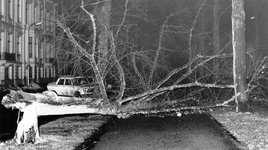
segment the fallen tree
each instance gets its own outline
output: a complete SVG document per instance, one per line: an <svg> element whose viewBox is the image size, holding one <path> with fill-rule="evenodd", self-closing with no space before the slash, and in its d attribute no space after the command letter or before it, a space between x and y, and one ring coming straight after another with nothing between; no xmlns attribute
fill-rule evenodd
<svg viewBox="0 0 268 150"><path fill-rule="evenodd" d="M44 115L93 113L115 115L119 117L127 117L130 115L138 113L146 113L166 111L178 111L178 115L183 109L201 109L219 107L228 107L231 102L235 101L237 97L241 96L241 93L235 93L233 97L226 99L220 103L204 106L188 106L172 108L161 108L144 110L138 104L145 102L149 102L158 99L177 89L182 89L196 87L200 87L208 89L229 89L233 90L235 87L234 83L228 84L223 84L219 83L214 79L212 83L200 82L197 78L191 79L192 75L197 73L199 68L202 67L216 59L225 59L234 57L229 53L224 53L227 48L230 44L230 41L217 55L209 56L199 54L194 57L192 54L193 50L192 42L193 32L202 9L207 1L203 1L199 6L189 29L187 29L189 45L190 57L189 62L182 66L169 71L164 77L164 74L160 80L156 80L157 76L157 70L160 66L159 61L163 48L163 41L166 29L171 26L168 24L170 18L175 17L186 10L179 11L166 17L161 27L159 35L158 44L153 61L150 61L149 57L138 51L131 52L125 55L132 54L133 58L131 59L133 72L126 74L127 70L122 63L125 56L121 56L117 50L120 45L121 40L119 39L122 28L126 21L127 14L130 1L126 0L124 5L123 18L119 23L117 30L113 31L94 16L97 16L86 9L86 4L82 1L80 8L88 15L93 34L90 40L82 40L76 37L70 28L59 19L55 20L58 26L67 36L69 40L82 56L87 65L91 67L95 77L100 93L100 97L94 98L80 98L70 97L66 98L60 97L50 92L45 92L41 94L35 94L18 91L12 91L2 99L2 104L8 108L15 108L21 110L25 114L19 123L16 133L16 140L18 144L23 143L30 142L34 143L40 139L38 131L38 126L37 117ZM111 74L117 77L119 89L117 94L113 100L108 98L105 86L105 79L107 74L113 71L117 73ZM98 36L99 26L102 26L102 30L105 30L107 39L101 39L103 43L109 42L109 50L105 55L104 63L100 57L96 48L100 39ZM127 95L127 81L131 82L131 78L127 76L132 73L136 75L139 80L141 90L131 95ZM145 59L139 63L149 63L149 66L143 70L150 70L145 73L142 72L136 61L136 57L139 54ZM260 72L266 68L258 67L253 77L254 80ZM248 88L245 92L250 92L254 87L248 83ZM97 3L102 11L102 6L108 7L101 4L106 2ZM210 75L214 75L213 71L210 70ZM184 83L188 78L190 82ZM265 66L261 62L259 66ZM177 103L182 102L178 99ZM96 22L98 20L98 26Z"/></svg>

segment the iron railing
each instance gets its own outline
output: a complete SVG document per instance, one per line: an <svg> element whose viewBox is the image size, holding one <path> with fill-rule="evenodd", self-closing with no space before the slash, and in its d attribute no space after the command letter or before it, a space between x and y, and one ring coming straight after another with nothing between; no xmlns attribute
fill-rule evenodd
<svg viewBox="0 0 268 150"><path fill-rule="evenodd" d="M5 60L15 62L17 61L18 62L22 61L21 60L21 55L19 54L16 55L15 53L1 52L0 55L0 60Z"/></svg>

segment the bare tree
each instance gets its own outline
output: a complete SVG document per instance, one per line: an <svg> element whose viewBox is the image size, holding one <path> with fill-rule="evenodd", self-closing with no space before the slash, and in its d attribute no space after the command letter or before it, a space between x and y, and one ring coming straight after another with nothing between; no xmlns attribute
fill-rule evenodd
<svg viewBox="0 0 268 150"><path fill-rule="evenodd" d="M204 40L199 36L203 34L210 34L205 32L204 25L205 27L204 17L201 23L201 30L196 29L198 21L203 14L202 11L206 5L206 0L200 1L180 1L163 14L164 19L158 20L148 19L148 9L149 5L144 1L134 1L130 0L122 1L115 1L112 5L111 1L82 1L82 3L69 4L77 7L66 7L61 9L62 12L57 19L57 23L61 40L59 49L68 48L69 57L65 57L67 62L76 68L83 75L85 71L92 72L95 77L99 90L100 97L103 99L104 103L116 105L120 106L125 103L132 101L137 102L153 100L163 95L168 96L172 93L175 97L176 89L184 89L189 90L194 93L200 93L199 98L203 97L201 92L194 92L195 90L210 91L203 94L207 95L208 93L215 94L215 98L220 96L214 89L231 89L235 86L232 83L224 81L225 79L215 81L210 79L210 75L214 75L213 69L208 67L214 60L225 60L228 69L231 64L228 60L232 57L232 53L226 53L230 47L228 43L216 53L211 56L207 55L202 51L207 48L204 44ZM152 49L140 48L136 43L141 32L137 25L141 21L154 25L158 22L159 32L151 36L158 37L155 41L156 49ZM168 47L173 39L175 44L179 36L182 44L187 42L186 47L180 48L185 52L189 54L189 62L179 67L168 67L165 63L170 59L164 56L169 53L174 54ZM110 81L112 77L117 87L117 92L113 100L108 98L106 86L106 81ZM218 0L215 0L214 9L214 22L218 19L219 15L216 9L220 7ZM202 53L197 53L194 44L200 40L201 49ZM206 74L191 76L198 73L198 69L202 67L207 70ZM235 83L239 82L237 76L247 71L242 69L236 75ZM217 28L214 32L214 37L218 37ZM238 59L234 62L234 66L243 59ZM250 90L244 82L245 86L243 90ZM220 42L214 38L213 38L214 43ZM190 11L192 7L197 11ZM63 44L63 41L68 41L68 43ZM225 74L231 74L227 70ZM233 49L237 49L235 44ZM217 22L214 26L218 26ZM190 5L191 7L184 7Z"/></svg>
<svg viewBox="0 0 268 150"><path fill-rule="evenodd" d="M225 50L228 44L221 50L219 50L219 46L217 46L217 52L212 56L197 55L192 53L195 51L193 38L198 30L195 31L197 21L200 16L206 2L206 0L195 4L198 8L193 16L191 21L188 22L189 28L183 28L180 23L176 25L176 22L170 21L181 16L190 12L182 8L187 4L183 3L177 3L175 11L170 11L166 16L162 23L158 37L157 47L153 59L142 50L133 49L133 44L131 47L127 47L128 43L123 43L123 41L130 42L125 40L130 38L129 36L125 38L133 27L135 23L131 18L131 17L135 16L135 18L139 17L144 19L146 15L142 16L146 12L146 7L143 6L145 9L140 9L141 4L145 3L142 1L132 1L128 0L118 2L124 6L120 14L121 19L116 16L111 19L111 1L99 1L82 3L81 7L85 13L84 20L87 16L91 23L87 23L89 29L88 31L94 36L78 38L78 34L74 36L73 31L60 20L58 20L58 25L61 27L82 57L86 57L83 61L87 62L87 58L89 61L89 65L93 71L100 89L101 96L108 104L109 100L106 94L105 79L109 73L117 79L119 90L115 99L119 105L134 100L138 102L142 101L146 99L148 101L168 92L174 89L199 86L201 87L220 88L232 88L234 85L223 85L222 82L206 83L206 80L195 79L185 85L181 85L188 77L197 72L197 69L213 61L232 57L230 54L225 54ZM160 55L166 50L164 38L170 38L168 37L174 33L188 35L188 48L190 61L183 66L175 69L167 70L167 74L162 74L162 76L156 76L159 74L161 66L160 59L165 58ZM215 0L214 9L214 25L216 29L214 32L213 45L219 45L219 34L217 28L219 24L219 14L218 10L219 6L219 2ZM129 96L127 93L133 86L141 87L138 92L133 92ZM139 8L139 15L136 16L135 9ZM94 9L94 12L90 12L89 9ZM214 72L208 68L213 75ZM129 62L126 58L131 58ZM190 70L186 71L187 66ZM108 20L113 20L113 23L112 23ZM200 31L204 33L204 29ZM159 77L158 81L155 77ZM124 44L124 47L120 46Z"/></svg>
<svg viewBox="0 0 268 150"><path fill-rule="evenodd" d="M249 111L249 106L247 103L248 99L247 82L247 73L246 58L245 41L245 37L244 33L245 29L245 23L244 0L232 0L232 34L233 54L233 69L234 83L235 95L239 95L236 98L237 107L237 111L240 112L244 112Z"/></svg>
<svg viewBox="0 0 268 150"><path fill-rule="evenodd" d="M85 109L94 108L92 113L111 114L121 116L125 114L130 114L145 108L145 104L151 102L159 102L158 105L151 105L148 107L159 106L156 111L167 110L197 109L221 106L230 106L230 102L236 101L237 105L237 111L245 112L249 110L248 100L249 96L249 92L255 88L254 84L255 80L259 78L259 74L265 69L266 58L258 64L254 65L253 72L248 76L252 76L251 80L247 83L247 69L244 30L245 30L244 19L245 21L244 0L232 0L232 48L228 38L224 46L212 55L203 54L206 48L204 39L193 39L205 33L205 20L200 21L201 29L197 29L202 11L206 5L206 0L198 1L197 4L195 0L190 1L186 0L177 1L176 5L167 11L164 11L164 17L158 20L151 19L147 14L149 13L146 1L140 0L131 0L113 1L117 4L112 4L110 0L106 1L82 1L70 8L62 9L70 14L62 13L56 20L59 30L58 34L61 40L59 42L59 49L67 49L69 56L74 56L66 59L66 61L78 68L80 73L93 72L98 89L101 96L87 102L85 98L82 103L87 105ZM5 106L14 107L27 111L25 114L32 115L37 118L36 108L31 106L32 102L27 100L36 98L40 102L50 100L56 98L37 94L32 94L12 91L2 102ZM139 21L143 21L151 26L155 24L158 32L152 35L154 40L153 47L150 49L143 45L141 47L137 43L143 30L136 25L142 22ZM215 74L213 68L209 68L207 64L213 64L214 60L223 60L223 65L230 69L233 65L233 70L224 69L229 79L211 80L210 76ZM164 56L167 54L178 54L179 49L189 56L187 63L174 67L170 67L166 65L169 58ZM113 100L108 97L105 82L109 77L113 78L118 87ZM186 102L193 101L198 102L203 100L206 95L214 95L213 103L206 103L202 105L196 104L193 106L176 105ZM37 124L35 119L33 122L28 123L24 121L18 126L21 127L28 125L33 128L33 134L38 138ZM205 73L200 76L194 76L202 66L209 73ZM174 52L168 47L173 39L176 49ZM195 45L200 41L201 50L198 54ZM226 96L220 102L218 99L223 92ZM21 139L22 133L20 127L17 132ZM112 5L117 5L121 6L113 9ZM230 83L230 76L233 72L233 77ZM184 46L179 46L175 45L178 42ZM190 10L195 7L195 11ZM73 101L78 100L73 97ZM164 106L169 106L166 110ZM233 57L233 63L230 61Z"/></svg>

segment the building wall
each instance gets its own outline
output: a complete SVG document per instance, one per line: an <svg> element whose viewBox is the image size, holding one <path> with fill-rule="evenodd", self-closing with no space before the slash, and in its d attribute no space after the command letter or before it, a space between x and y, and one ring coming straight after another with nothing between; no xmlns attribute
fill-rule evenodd
<svg viewBox="0 0 268 150"><path fill-rule="evenodd" d="M48 0L1 0L0 3L0 70L0 84L24 84L26 85L32 81L39 83L50 82L55 76L55 67L54 63L55 57L55 44L53 39L55 36L55 21L54 23L56 4Z"/></svg>

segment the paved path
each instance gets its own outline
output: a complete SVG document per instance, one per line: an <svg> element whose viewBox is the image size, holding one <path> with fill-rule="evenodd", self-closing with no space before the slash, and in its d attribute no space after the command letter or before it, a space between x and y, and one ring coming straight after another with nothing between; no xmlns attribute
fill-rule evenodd
<svg viewBox="0 0 268 150"><path fill-rule="evenodd" d="M238 143L233 139L208 115L204 114L198 115L183 115L182 117L172 116L153 116L147 117L143 115L137 116L139 115L133 116L127 119L120 119L116 121L111 125L107 125L107 131L101 138L99 142L98 141L94 148L96 150L234 150L238 149Z"/></svg>

